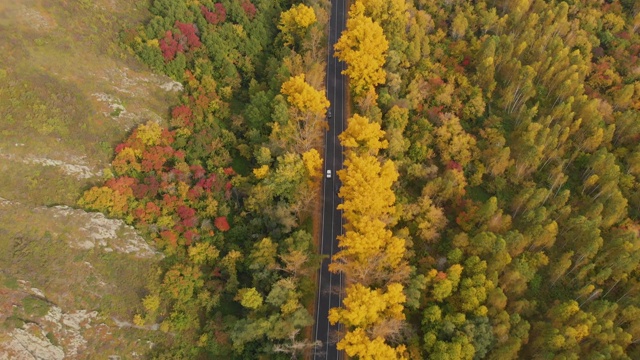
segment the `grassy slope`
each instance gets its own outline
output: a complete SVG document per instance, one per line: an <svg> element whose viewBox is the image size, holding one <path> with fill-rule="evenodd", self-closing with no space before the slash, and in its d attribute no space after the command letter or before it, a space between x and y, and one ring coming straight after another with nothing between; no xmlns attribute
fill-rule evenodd
<svg viewBox="0 0 640 360"><path fill-rule="evenodd" d="M168 106L176 102L177 93L161 88L171 80L152 74L117 45L117 34L120 29L141 22L147 14L145 1L113 0L28 0L20 1L0 0L0 95L0 241L0 354L15 345L15 341L37 337L52 344L39 346L48 349L51 359L59 352L50 346L58 345L67 358L94 358L90 354L131 356L132 352L140 353L149 348L144 339L159 341L157 333L116 326L114 320L130 321L137 307L152 264L158 260L150 253L125 253L119 250L126 241L140 241L131 230L118 223L96 218L82 212L49 207L53 205L73 205L84 189L100 182L100 173L112 156L112 148L137 123L166 117ZM80 314L79 310L98 311L93 317L86 315L78 327L68 318ZM42 316L58 306L63 316L47 320ZM17 336L16 329L24 329L32 335ZM90 238L101 231L106 232L102 240Z"/></svg>

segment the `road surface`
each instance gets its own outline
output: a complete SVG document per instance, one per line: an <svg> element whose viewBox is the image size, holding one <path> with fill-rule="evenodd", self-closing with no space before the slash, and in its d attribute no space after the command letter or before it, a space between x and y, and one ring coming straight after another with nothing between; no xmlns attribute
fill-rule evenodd
<svg viewBox="0 0 640 360"><path fill-rule="evenodd" d="M318 292L316 308L316 322L314 330L314 340L320 340L323 345L314 349L313 359L339 360L344 358L344 354L336 349L338 326L330 326L327 318L329 309L341 305L343 280L341 274L333 274L329 272L327 266L331 262L331 258L338 250L336 236L342 234L342 212L337 210L337 206L340 200L336 194L340 184L336 171L342 168L343 158L343 151L337 136L344 130L346 108L344 102L347 90L345 77L340 73L345 69L346 65L334 58L333 47L345 27L347 13L346 0L331 0L332 4L329 28L327 68L327 97L331 104L332 117L328 119L329 129L326 134L325 145L325 171L323 191L323 207L322 230L320 246L321 253L326 256L319 271L318 280ZM326 177L326 170L331 170L332 175L330 179Z"/></svg>

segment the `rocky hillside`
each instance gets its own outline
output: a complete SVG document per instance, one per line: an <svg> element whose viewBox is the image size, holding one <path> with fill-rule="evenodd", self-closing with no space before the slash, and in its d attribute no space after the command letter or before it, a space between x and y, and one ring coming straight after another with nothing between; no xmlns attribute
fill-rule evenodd
<svg viewBox="0 0 640 360"><path fill-rule="evenodd" d="M151 73L119 45L119 31L147 18L145 1L103 0L26 0L0 2L0 88L0 359L38 359L135 358L141 356L163 339L153 326L137 329L130 322L138 307L149 276L154 276L153 265L161 257L132 229L119 220L108 219L101 215L74 209L78 196L88 187L101 181L102 172L112 157L113 145L121 141L135 124L151 120L162 122L170 105L177 102L180 84Z"/></svg>

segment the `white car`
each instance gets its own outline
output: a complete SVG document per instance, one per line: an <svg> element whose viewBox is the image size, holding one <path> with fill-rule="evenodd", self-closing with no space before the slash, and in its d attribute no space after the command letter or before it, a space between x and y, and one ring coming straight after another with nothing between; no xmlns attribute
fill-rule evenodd
<svg viewBox="0 0 640 360"><path fill-rule="evenodd" d="M332 173L331 170L327 170L326 174L326 178L329 179L332 177Z"/></svg>

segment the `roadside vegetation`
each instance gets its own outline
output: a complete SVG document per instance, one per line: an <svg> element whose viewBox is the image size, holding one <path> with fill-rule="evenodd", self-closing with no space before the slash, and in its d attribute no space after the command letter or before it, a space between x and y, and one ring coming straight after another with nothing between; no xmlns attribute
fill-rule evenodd
<svg viewBox="0 0 640 360"><path fill-rule="evenodd" d="M329 104L324 94L327 10L330 3L319 1L293 5L287 1L175 1L159 0L151 2L152 19L144 25L127 29L122 34L122 41L152 68L182 82L185 89L172 109L168 127L151 121L136 128L125 141L115 147L115 157L105 175L106 183L87 190L77 204L123 220L139 229L166 256L149 282L142 304L144 309L133 318L137 326L159 323L161 331L171 334L171 340L153 349L156 358L187 359L210 357L288 359L312 346L305 337L305 329L314 323L308 305L315 296L313 278L319 264L312 236L312 218L322 172L321 145L326 126L325 115Z"/></svg>

